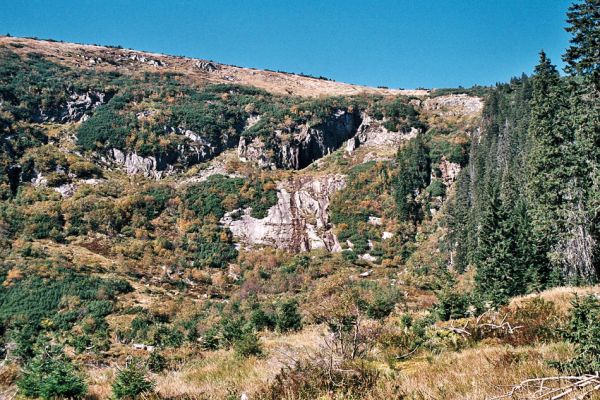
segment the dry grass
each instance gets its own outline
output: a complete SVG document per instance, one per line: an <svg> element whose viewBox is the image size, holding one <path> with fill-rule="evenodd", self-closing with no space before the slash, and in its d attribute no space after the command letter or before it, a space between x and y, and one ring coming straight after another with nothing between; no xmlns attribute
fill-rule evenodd
<svg viewBox="0 0 600 400"><path fill-rule="evenodd" d="M110 368L92 368L87 370L88 381L88 393L86 398L92 400L110 399L112 392L111 385L115 374L115 370Z"/></svg>
<svg viewBox="0 0 600 400"><path fill-rule="evenodd" d="M559 287L546 290L540 293L526 295L514 298L511 302L511 306L516 306L521 305L525 301L536 297L540 297L548 301L554 302L559 312L566 313L571 307L571 301L574 295L584 296L588 294L594 294L600 297L600 285L595 286L579 287L569 286Z"/></svg>
<svg viewBox="0 0 600 400"><path fill-rule="evenodd" d="M112 71L116 70L133 75L139 75L146 71L151 72L168 72L184 74L186 79L193 84L200 85L208 83L232 83L255 86L273 93L285 95L290 94L307 97L355 95L362 94L378 94L386 96L402 94L408 96L426 96L430 92L426 90L406 90L377 88L331 81L278 72L259 70L219 64L219 68L209 73L199 70L195 65L196 59L122 49L109 48L102 46L55 42L11 37L0 37L0 46L4 46L18 53L36 52L42 54L50 60L60 64L78 68L86 68L102 71ZM133 53L164 62L167 66L157 67L141 63L137 64L127 63L120 66L116 66L105 61L122 57L126 57ZM105 60L92 64L86 61L81 56ZM11 45L16 43L19 48Z"/></svg>
<svg viewBox="0 0 600 400"><path fill-rule="evenodd" d="M534 347L489 346L468 349L461 352L448 352L405 363L397 375L384 380L367 398L380 399L390 398L391 393L402 393L409 399L442 399L481 400L502 394L524 379L554 375L558 372L548 365L548 360L563 360L571 354L571 348L565 344L553 344Z"/></svg>
<svg viewBox="0 0 600 400"><path fill-rule="evenodd" d="M251 389L262 382L267 371L259 366L264 362L254 357L244 359L236 357L232 351L221 350L206 354L206 358L178 370L169 372L156 378L157 392L161 395L168 398L181 396L185 395L192 398L205 399L223 399L230 395Z"/></svg>
<svg viewBox="0 0 600 400"><path fill-rule="evenodd" d="M156 383L156 391L162 398L173 399L177 398L196 399L222 399L232 396L237 399L243 392L252 395L274 378L283 366L314 352L320 347L324 328L319 326L312 326L300 332L284 335L265 333L262 339L265 356L261 358L240 358L231 350L222 350L207 352L187 358L181 354L173 354L192 361L184 361L180 367L160 374L151 374ZM92 367L87 369L89 392L87 398L96 400L110 398L112 383L116 369L112 366L101 368ZM128 347L122 349L124 353L120 357L124 357L126 353L132 353Z"/></svg>

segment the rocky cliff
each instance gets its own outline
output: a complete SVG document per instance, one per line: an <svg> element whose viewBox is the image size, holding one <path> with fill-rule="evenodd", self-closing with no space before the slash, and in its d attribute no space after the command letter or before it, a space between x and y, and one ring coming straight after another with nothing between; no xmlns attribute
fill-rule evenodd
<svg viewBox="0 0 600 400"><path fill-rule="evenodd" d="M236 239L242 246L266 245L294 252L323 248L332 251L341 251L336 235L332 231L332 226L329 219L328 208L331 195L345 186L345 178L341 175L328 175L320 177L301 177L278 183L278 203L270 209L267 216L261 219L253 218L250 214L250 210L237 210L227 214L222 218L221 223L230 229Z"/></svg>
<svg viewBox="0 0 600 400"><path fill-rule="evenodd" d="M403 141L408 140L416 136L419 132L416 128L412 128L408 133L398 132L394 132L387 129L382 125L381 121L377 121L366 113L362 113L361 118L361 123L357 130L355 135L348 140L345 148L346 152L350 153L360 146L364 146L375 147L379 146L384 147L388 147L396 149Z"/></svg>
<svg viewBox="0 0 600 400"><path fill-rule="evenodd" d="M262 167L293 169L303 169L314 161L337 150L349 139L354 137L362 121L362 117L358 111L336 110L333 114L326 117L325 122L312 126L305 124L300 125L289 131L277 130L268 146L273 150L269 153L265 140L259 137L252 140L244 139L240 140L238 148L238 154L241 160L255 162Z"/></svg>

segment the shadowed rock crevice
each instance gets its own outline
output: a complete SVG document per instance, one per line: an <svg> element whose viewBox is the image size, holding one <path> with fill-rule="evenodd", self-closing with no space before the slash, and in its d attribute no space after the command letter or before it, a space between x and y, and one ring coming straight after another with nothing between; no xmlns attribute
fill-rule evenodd
<svg viewBox="0 0 600 400"><path fill-rule="evenodd" d="M262 138L258 137L252 140L241 138L238 148L238 155L242 161L256 162L262 168L303 169L315 161L337 150L349 139L355 136L362 121L362 117L359 111L350 111L338 109L321 123L311 126L305 124L297 127L292 132L285 132L278 129L268 143Z"/></svg>

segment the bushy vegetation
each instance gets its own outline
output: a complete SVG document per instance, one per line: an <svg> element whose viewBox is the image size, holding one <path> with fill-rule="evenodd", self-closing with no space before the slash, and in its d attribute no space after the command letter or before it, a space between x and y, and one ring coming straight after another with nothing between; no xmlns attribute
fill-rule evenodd
<svg viewBox="0 0 600 400"><path fill-rule="evenodd" d="M130 292L133 288L124 280L107 280L86 276L57 268L54 272L55 276L43 277L32 274L26 277L14 269L4 276L4 284L0 289L0 320L6 328L6 334L15 338L17 346L15 351L18 356L26 360L34 356L34 346L38 336L45 332L68 333L76 324L84 331L78 335L70 336L75 348L82 351L90 346L97 351L106 349L109 333L105 317L113 311L113 302L118 294Z"/></svg>
<svg viewBox="0 0 600 400"><path fill-rule="evenodd" d="M129 362L126 366L118 371L112 386L113 396L117 399L136 399L143 395L148 395L152 393L155 385L153 381L149 380L146 376L146 369L139 360L135 359Z"/></svg>
<svg viewBox="0 0 600 400"><path fill-rule="evenodd" d="M269 208L277 202L277 196L274 182L259 179L251 180L240 178L230 178L220 175L211 175L206 182L188 187L185 196L185 201L188 208L196 213L200 219L212 215L220 220L226 212L238 209L252 208L251 215L256 218L264 218Z"/></svg>
<svg viewBox="0 0 600 400"><path fill-rule="evenodd" d="M87 390L87 386L84 380L74 368L71 362L64 354L61 349L54 348L47 346L38 350L38 354L25 365L22 375L17 383L21 393L25 396L31 398L51 399L62 398L71 398L76 399L83 398Z"/></svg>
<svg viewBox="0 0 600 400"><path fill-rule="evenodd" d="M440 163L444 162L465 161L453 159L453 154L457 152L461 154L466 151L463 142L454 143L459 135L446 137L430 132L409 141L399 149L396 159L391 162L370 162L358 165L350 169L348 175L348 182L345 188L334 195L330 206L332 222L336 225L338 236L347 257L355 262L357 255L367 253L377 258L379 263L398 264L406 261L414 247L415 234L422 222L431 218L432 203L437 197L446 197L446 187L441 178ZM383 234L387 230L393 237L383 241Z"/></svg>
<svg viewBox="0 0 600 400"><path fill-rule="evenodd" d="M79 145L84 149L89 150L94 150L100 148L113 148L122 149L126 147L126 141L130 133L135 127L135 123L130 115L121 115L119 107L123 107L124 99L117 95L107 104L98 108L90 119L85 122L78 130L77 136Z"/></svg>
<svg viewBox="0 0 600 400"><path fill-rule="evenodd" d="M566 339L576 346L575 355L572 359L566 362L557 364L560 369L573 374L593 374L600 370L600 300L596 297L590 294L582 298L576 296L573 302L567 326L564 333Z"/></svg>

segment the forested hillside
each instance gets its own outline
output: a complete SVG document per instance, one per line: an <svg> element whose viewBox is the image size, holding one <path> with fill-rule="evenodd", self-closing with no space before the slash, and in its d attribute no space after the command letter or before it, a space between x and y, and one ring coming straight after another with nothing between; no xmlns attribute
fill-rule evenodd
<svg viewBox="0 0 600 400"><path fill-rule="evenodd" d="M488 97L483 111L481 131L471 142L470 167L461 171L449 216L456 257L454 264L459 272L473 266L477 269L475 280L479 293L491 301L503 302L513 296L549 287L567 284L588 284L597 282L600 271L598 239L599 207L599 166L600 114L597 46L583 38L594 19L592 13L596 11L591 3L572 10L568 15L576 46L569 49L564 57L571 75L561 78L556 68L542 51L533 75L511 80L510 84L498 85Z"/></svg>
<svg viewBox="0 0 600 400"><path fill-rule="evenodd" d="M210 61L147 53L120 48L0 36L0 398L174 399L591 399L600 396L600 26L600 2L580 0L566 14L572 46L564 51L565 70L562 74L542 50L535 70L491 87L407 91L356 86L313 77L229 66Z"/></svg>

